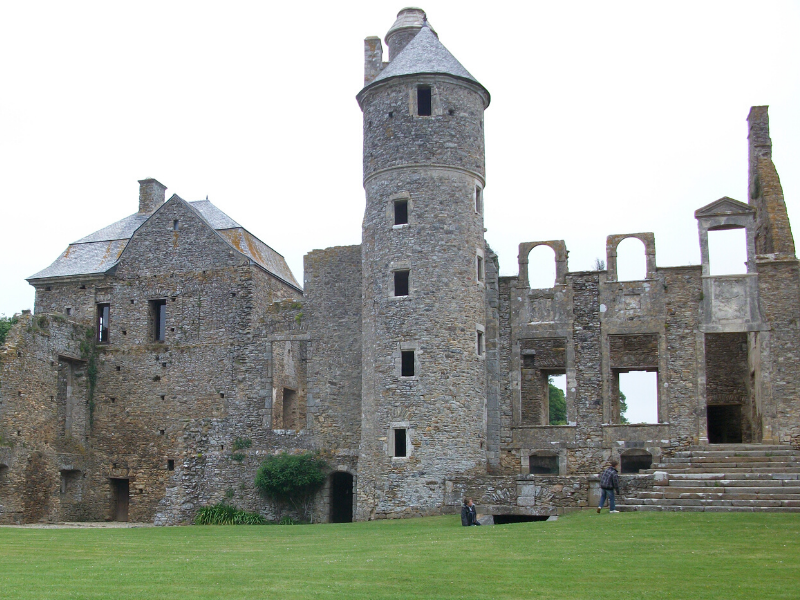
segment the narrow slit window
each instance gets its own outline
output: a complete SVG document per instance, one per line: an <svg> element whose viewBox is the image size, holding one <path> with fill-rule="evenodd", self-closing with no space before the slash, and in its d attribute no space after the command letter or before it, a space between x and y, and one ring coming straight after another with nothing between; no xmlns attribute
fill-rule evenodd
<svg viewBox="0 0 800 600"><path fill-rule="evenodd" d="M475 192L475 212L479 214L482 212L482 191L480 187L476 185Z"/></svg>
<svg viewBox="0 0 800 600"><path fill-rule="evenodd" d="M407 448L406 429L394 429L394 457L407 457Z"/></svg>
<svg viewBox="0 0 800 600"><path fill-rule="evenodd" d="M431 116L432 112L432 95L430 86L419 86L417 89L418 116Z"/></svg>
<svg viewBox="0 0 800 600"><path fill-rule="evenodd" d="M411 350L401 351L401 376L410 377L415 375L415 351Z"/></svg>
<svg viewBox="0 0 800 600"><path fill-rule="evenodd" d="M478 330L476 333L477 335L476 343L477 343L476 351L478 356L483 356L485 352L485 336L483 331Z"/></svg>
<svg viewBox="0 0 800 600"><path fill-rule="evenodd" d="M110 306L109 304L97 304L97 341L100 343L109 343L109 328Z"/></svg>
<svg viewBox="0 0 800 600"><path fill-rule="evenodd" d="M179 227L179 222L176 218L176 220L173 220L173 231L178 231Z"/></svg>
<svg viewBox="0 0 800 600"><path fill-rule="evenodd" d="M167 464L167 470L169 471L173 471L175 466L175 462L174 459L168 459Z"/></svg>
<svg viewBox="0 0 800 600"><path fill-rule="evenodd" d="M483 284L485 275L484 274L484 260L482 256L477 256L476 265L477 272L476 273L477 281Z"/></svg>
<svg viewBox="0 0 800 600"><path fill-rule="evenodd" d="M394 200L394 225L401 225L408 223L408 200Z"/></svg>
<svg viewBox="0 0 800 600"><path fill-rule="evenodd" d="M152 341L161 342L165 341L166 323L166 300L151 300L151 321Z"/></svg>
<svg viewBox="0 0 800 600"><path fill-rule="evenodd" d="M409 270L394 271L394 296L409 296Z"/></svg>

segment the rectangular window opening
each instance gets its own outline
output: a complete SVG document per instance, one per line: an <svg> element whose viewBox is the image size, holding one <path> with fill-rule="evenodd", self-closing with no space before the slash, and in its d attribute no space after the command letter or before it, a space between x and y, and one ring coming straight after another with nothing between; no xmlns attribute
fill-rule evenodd
<svg viewBox="0 0 800 600"><path fill-rule="evenodd" d="M110 304L97 304L97 341L100 343L109 343L109 328Z"/></svg>
<svg viewBox="0 0 800 600"><path fill-rule="evenodd" d="M409 270L394 271L394 296L409 296Z"/></svg>
<svg viewBox="0 0 800 600"><path fill-rule="evenodd" d="M170 471L174 471L175 466L175 462L174 459L168 459L167 462L167 470Z"/></svg>
<svg viewBox="0 0 800 600"><path fill-rule="evenodd" d="M418 116L430 116L432 113L432 92L430 86L419 86L417 89Z"/></svg>
<svg viewBox="0 0 800 600"><path fill-rule="evenodd" d="M476 185L475 194L475 212L480 214L482 211L482 191L480 187Z"/></svg>
<svg viewBox="0 0 800 600"><path fill-rule="evenodd" d="M401 376L408 377L415 375L415 350L405 350L401 352Z"/></svg>
<svg viewBox="0 0 800 600"><path fill-rule="evenodd" d="M179 221L177 220L173 220L173 231L178 231L179 227Z"/></svg>
<svg viewBox="0 0 800 600"><path fill-rule="evenodd" d="M550 372L547 376L548 388L547 392L548 412L548 425L567 425L566 394L567 384L565 372Z"/></svg>
<svg viewBox="0 0 800 600"><path fill-rule="evenodd" d="M619 402L620 424L635 424L644 423L653 424L658 423L658 375L656 371L631 370L619 373Z"/></svg>
<svg viewBox="0 0 800 600"><path fill-rule="evenodd" d="M401 225L408 223L408 200L394 200L394 225Z"/></svg>
<svg viewBox="0 0 800 600"><path fill-rule="evenodd" d="M394 457L407 457L407 449L406 428L394 429Z"/></svg>
<svg viewBox="0 0 800 600"><path fill-rule="evenodd" d="M154 300L150 302L151 314L151 323L152 341L161 342L165 341L166 323L166 300L162 299L160 300Z"/></svg>
<svg viewBox="0 0 800 600"><path fill-rule="evenodd" d="M484 274L484 261L483 257L477 255L477 281L483 283L485 275Z"/></svg>
<svg viewBox="0 0 800 600"><path fill-rule="evenodd" d="M484 332L479 330L475 333L477 333L477 347L476 349L478 356L483 356L485 352Z"/></svg>

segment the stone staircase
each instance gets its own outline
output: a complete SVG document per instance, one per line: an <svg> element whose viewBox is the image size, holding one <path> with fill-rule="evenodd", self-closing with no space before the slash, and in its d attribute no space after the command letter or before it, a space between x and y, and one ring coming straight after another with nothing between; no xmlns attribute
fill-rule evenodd
<svg viewBox="0 0 800 600"><path fill-rule="evenodd" d="M723 512L800 512L800 451L781 445L741 444L714 444L706 446L694 446L684 451L676 452L674 457L664 457L663 462L653 464L651 469L641 472L654 474L655 481L653 491L642 491L620 499L617 504L619 511L690 511Z"/></svg>

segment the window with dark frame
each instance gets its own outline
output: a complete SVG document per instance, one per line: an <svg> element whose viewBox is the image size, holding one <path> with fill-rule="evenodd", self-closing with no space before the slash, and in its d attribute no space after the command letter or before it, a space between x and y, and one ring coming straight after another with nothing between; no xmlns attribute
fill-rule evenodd
<svg viewBox="0 0 800 600"><path fill-rule="evenodd" d="M430 86L418 86L417 91L417 100L418 116L431 116L432 112L432 92Z"/></svg>
<svg viewBox="0 0 800 600"><path fill-rule="evenodd" d="M475 192L475 213L482 213L482 191L480 187L476 185Z"/></svg>
<svg viewBox="0 0 800 600"><path fill-rule="evenodd" d="M477 333L477 347L476 349L478 356L482 356L485 350L484 341L484 332L479 330L475 333Z"/></svg>
<svg viewBox="0 0 800 600"><path fill-rule="evenodd" d="M394 272L394 296L409 296L409 270L400 270Z"/></svg>
<svg viewBox="0 0 800 600"><path fill-rule="evenodd" d="M477 255L476 265L477 271L476 273L477 281L483 283L484 281L484 264L483 257Z"/></svg>
<svg viewBox="0 0 800 600"><path fill-rule="evenodd" d="M404 200L394 200L394 224L399 225L408 224L408 200L402 199Z"/></svg>
<svg viewBox="0 0 800 600"><path fill-rule="evenodd" d="M407 448L406 429L402 428L397 428L399 429L394 429L394 457L407 457Z"/></svg>
<svg viewBox="0 0 800 600"><path fill-rule="evenodd" d="M168 459L167 462L167 470L169 471L173 471L175 466L175 462L174 459Z"/></svg>
<svg viewBox="0 0 800 600"><path fill-rule="evenodd" d="M97 339L98 343L109 343L109 328L110 306L109 304L97 304Z"/></svg>
<svg viewBox="0 0 800 600"><path fill-rule="evenodd" d="M161 342L165 341L166 321L166 300L162 299L160 300L154 300L150 301L151 313L151 321L152 341Z"/></svg>
<svg viewBox="0 0 800 600"><path fill-rule="evenodd" d="M410 377L415 375L415 350L403 350L401 353L401 376L406 377Z"/></svg>

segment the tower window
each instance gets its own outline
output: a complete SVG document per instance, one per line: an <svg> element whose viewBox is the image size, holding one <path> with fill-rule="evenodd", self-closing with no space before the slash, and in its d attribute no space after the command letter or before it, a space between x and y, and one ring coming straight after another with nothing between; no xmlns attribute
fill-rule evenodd
<svg viewBox="0 0 800 600"><path fill-rule="evenodd" d="M408 224L408 200L402 199L404 200L394 200L394 224L399 225Z"/></svg>
<svg viewBox="0 0 800 600"><path fill-rule="evenodd" d="M409 296L409 270L394 271L394 296Z"/></svg>
<svg viewBox="0 0 800 600"><path fill-rule="evenodd" d="M109 343L109 328L110 306L109 304L97 304L97 341L100 343Z"/></svg>
<svg viewBox="0 0 800 600"><path fill-rule="evenodd" d="M393 429L394 433L394 457L407 457L407 438L406 436L407 430L403 428Z"/></svg>
<svg viewBox="0 0 800 600"><path fill-rule="evenodd" d="M477 335L476 344L477 342L476 351L478 356L483 356L485 352L485 336L483 331L477 330Z"/></svg>
<svg viewBox="0 0 800 600"><path fill-rule="evenodd" d="M419 86L417 89L417 98L418 116L430 116L432 113L432 95L430 86Z"/></svg>
<svg viewBox="0 0 800 600"><path fill-rule="evenodd" d="M476 258L476 275L478 283L483 283L485 278L484 267L484 260L482 256L478 255Z"/></svg>
<svg viewBox="0 0 800 600"><path fill-rule="evenodd" d="M165 341L166 321L166 300L154 300L150 302L150 311L152 339L154 341Z"/></svg>
<svg viewBox="0 0 800 600"><path fill-rule="evenodd" d="M401 376L406 377L410 377L415 375L415 350L403 350L401 353Z"/></svg>
<svg viewBox="0 0 800 600"><path fill-rule="evenodd" d="M478 186L476 186L475 191L475 212L479 214L482 212L482 207L483 203L482 198L482 189Z"/></svg>

